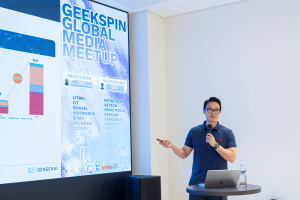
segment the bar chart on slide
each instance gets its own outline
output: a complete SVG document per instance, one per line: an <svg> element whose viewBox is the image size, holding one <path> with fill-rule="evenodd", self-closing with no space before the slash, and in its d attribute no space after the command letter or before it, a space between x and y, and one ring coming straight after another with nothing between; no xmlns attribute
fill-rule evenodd
<svg viewBox="0 0 300 200"><path fill-rule="evenodd" d="M29 62L24 62L20 65L12 66L12 69L2 76L5 87L0 88L0 114L7 114L16 116L37 115L44 115L44 64L41 64Z"/></svg>
<svg viewBox="0 0 300 200"><path fill-rule="evenodd" d="M43 65L41 64L30 63L30 102L29 109L30 115L43 115L44 99L43 78Z"/></svg>
<svg viewBox="0 0 300 200"><path fill-rule="evenodd" d="M8 101L2 100L0 100L0 114L8 114Z"/></svg>
<svg viewBox="0 0 300 200"><path fill-rule="evenodd" d="M29 82L29 62L24 62L16 64L12 61L13 62L8 62L3 66L8 66L5 71L2 71L0 85L0 114L7 114L15 116L20 115L24 116L29 114L29 86L27 83Z"/></svg>

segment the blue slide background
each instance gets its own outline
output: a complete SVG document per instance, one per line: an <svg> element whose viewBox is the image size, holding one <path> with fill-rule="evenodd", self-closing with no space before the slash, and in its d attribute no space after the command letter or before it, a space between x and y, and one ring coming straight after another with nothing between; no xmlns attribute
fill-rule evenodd
<svg viewBox="0 0 300 200"><path fill-rule="evenodd" d="M60 0L1 0L0 3L0 7L20 12L42 18L58 22L60 22Z"/></svg>
<svg viewBox="0 0 300 200"><path fill-rule="evenodd" d="M107 52L112 52L118 55L118 60L114 65L108 64L104 64L101 59L100 62L93 62L66 56L62 58L62 72L71 74L74 73L89 76L95 76L98 80L101 76L114 79L127 81L127 86L128 90L126 93L101 90L99 85L91 87L78 87L66 86L64 81L66 77L61 78L63 83L62 88L62 158L61 162L62 166L61 177L67 177L116 172L131 171L130 121L129 61L128 40L128 17L127 13L113 9L112 8L85 0L61 0L61 6L65 3L82 8L90 10L96 13L100 13L126 22L126 32L111 29L115 41L105 40ZM106 121L105 112L105 104L104 99L115 100L119 100L123 103L117 103L117 108L122 110L117 117L109 117L121 119L120 121ZM75 96L80 96L86 99L79 102L79 106L84 107L90 112L96 113L90 116L77 115L73 113L79 111L73 109L73 101ZM109 122L118 123L118 126L107 126ZM81 120L74 120L74 117L85 117ZM78 125L81 123L88 123L92 125ZM62 18L66 16L61 13Z"/></svg>
<svg viewBox="0 0 300 200"><path fill-rule="evenodd" d="M42 55L46 56L55 57L55 42L51 40L46 39L27 35L19 33L9 31L0 29L0 48L8 49L18 51Z"/></svg>

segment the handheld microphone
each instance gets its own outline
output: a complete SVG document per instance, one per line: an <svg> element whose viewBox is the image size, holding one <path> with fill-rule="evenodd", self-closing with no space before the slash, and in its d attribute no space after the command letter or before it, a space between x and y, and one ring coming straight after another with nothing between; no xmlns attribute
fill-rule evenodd
<svg viewBox="0 0 300 200"><path fill-rule="evenodd" d="M212 131L212 125L210 124L208 124L207 129L207 133L211 133ZM211 144L207 143L208 147L208 149L210 149L210 145Z"/></svg>

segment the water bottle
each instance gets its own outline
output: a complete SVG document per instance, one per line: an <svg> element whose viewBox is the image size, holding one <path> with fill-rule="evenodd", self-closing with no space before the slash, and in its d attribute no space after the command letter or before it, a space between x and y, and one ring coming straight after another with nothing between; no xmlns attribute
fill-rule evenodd
<svg viewBox="0 0 300 200"><path fill-rule="evenodd" d="M242 186L247 186L246 171L246 169L242 163L240 166L240 168L241 172L239 180L239 185Z"/></svg>

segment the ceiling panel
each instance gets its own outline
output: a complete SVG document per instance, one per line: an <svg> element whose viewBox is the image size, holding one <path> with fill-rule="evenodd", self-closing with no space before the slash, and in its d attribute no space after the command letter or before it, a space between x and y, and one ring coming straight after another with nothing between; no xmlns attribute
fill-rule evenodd
<svg viewBox="0 0 300 200"><path fill-rule="evenodd" d="M211 8L228 4L239 2L244 0L95 0L97 1L126 11L130 13L134 13L143 11L148 10L162 17L169 17L190 12Z"/></svg>
<svg viewBox="0 0 300 200"><path fill-rule="evenodd" d="M120 4L133 10L134 10L147 7L149 6L156 5L166 2L171 1L173 0L112 0Z"/></svg>
<svg viewBox="0 0 300 200"><path fill-rule="evenodd" d="M195 11L211 8L219 6L225 5L242 1L243 0L172 0L172 1L150 6L147 9L153 12L158 15L159 15L163 17L169 17L177 15Z"/></svg>

